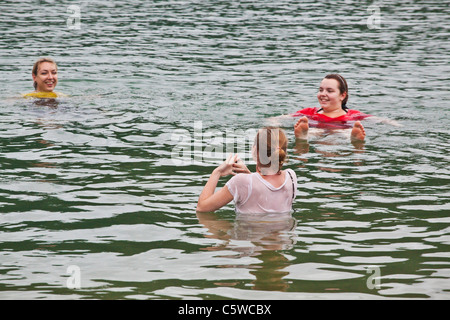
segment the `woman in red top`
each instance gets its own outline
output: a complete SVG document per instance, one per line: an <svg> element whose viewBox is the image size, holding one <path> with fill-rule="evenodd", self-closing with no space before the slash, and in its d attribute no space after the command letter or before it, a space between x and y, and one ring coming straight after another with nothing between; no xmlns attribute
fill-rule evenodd
<svg viewBox="0 0 450 320"><path fill-rule="evenodd" d="M329 74L321 82L317 96L321 108L306 108L298 111L290 116L302 116L294 126L295 138L307 140L310 123L309 120L317 121L316 127L324 127L345 128L349 127L347 121L356 121L353 126L351 133L351 141L363 141L365 138L365 132L364 128L359 120L372 116L356 110L349 109L345 106L348 100L348 88L346 80L340 74Z"/></svg>

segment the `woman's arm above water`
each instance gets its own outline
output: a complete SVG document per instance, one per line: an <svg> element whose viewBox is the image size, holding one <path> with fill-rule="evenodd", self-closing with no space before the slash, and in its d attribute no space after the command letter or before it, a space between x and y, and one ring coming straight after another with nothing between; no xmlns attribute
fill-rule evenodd
<svg viewBox="0 0 450 320"><path fill-rule="evenodd" d="M224 162L213 171L203 189L202 193L200 194L197 206L197 212L212 212L219 209L233 200L233 196L229 191L227 186L225 186L215 193L215 191L218 182L220 178L229 175L234 175L238 173L251 173L239 158L238 155L230 155L225 162Z"/></svg>

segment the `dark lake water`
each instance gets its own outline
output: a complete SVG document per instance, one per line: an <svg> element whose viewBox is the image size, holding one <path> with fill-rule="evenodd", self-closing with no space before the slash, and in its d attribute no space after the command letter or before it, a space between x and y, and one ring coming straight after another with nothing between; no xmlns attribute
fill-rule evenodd
<svg viewBox="0 0 450 320"><path fill-rule="evenodd" d="M450 169L449 46L449 5L441 1L227 1L25 1L2 0L0 4L0 265L0 299L384 299L399 298L450 299ZM295 143L291 119L280 122L290 139L288 168L295 170L298 178L298 193L291 220L274 223L236 219L233 203L212 214L195 214L197 199L212 170L232 151L247 153L256 129L266 124L269 118L317 105L316 93L320 82L327 73L340 73L347 79L350 90L348 107L401 123L401 127L370 120L363 121L367 136L364 145L354 146L339 132L329 132L304 144ZM71 96L53 101L25 100L20 95L32 91L31 69L36 58L49 55L58 61L59 83L56 90Z"/></svg>

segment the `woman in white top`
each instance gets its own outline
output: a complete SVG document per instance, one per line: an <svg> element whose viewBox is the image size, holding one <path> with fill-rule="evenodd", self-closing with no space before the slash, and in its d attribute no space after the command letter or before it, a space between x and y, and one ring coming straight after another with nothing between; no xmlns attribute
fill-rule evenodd
<svg viewBox="0 0 450 320"><path fill-rule="evenodd" d="M279 128L267 127L258 131L253 148L253 153L256 163L256 173L251 173L237 155L231 156L213 171L199 198L197 206L197 212L212 212L234 200L237 213L284 213L292 211L292 204L295 198L297 186L297 180L295 172L291 169L281 170L282 166L286 160L287 139L283 130ZM215 192L219 178L230 174L234 175L220 191Z"/></svg>

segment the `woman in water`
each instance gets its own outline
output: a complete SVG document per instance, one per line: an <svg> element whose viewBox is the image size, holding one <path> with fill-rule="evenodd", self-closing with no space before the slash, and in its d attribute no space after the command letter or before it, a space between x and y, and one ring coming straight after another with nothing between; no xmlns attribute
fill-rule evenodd
<svg viewBox="0 0 450 320"><path fill-rule="evenodd" d="M291 212L297 189L297 180L295 172L290 169L283 170L281 169L286 160L287 139L283 130L271 126L258 130L253 148L253 156L256 163L256 173L251 173L237 155L229 156L227 160L214 170L200 195L197 206L197 212L212 212L234 200L237 213L284 213ZM216 187L219 179L230 174L234 175L220 191L215 192Z"/></svg>
<svg viewBox="0 0 450 320"><path fill-rule="evenodd" d="M35 91L24 95L23 96L27 98L54 98L66 96L64 94L56 92L54 90L58 82L58 73L57 66L56 62L52 59L48 58L41 58L35 62L32 71L32 79L33 77Z"/></svg>
<svg viewBox="0 0 450 320"><path fill-rule="evenodd" d="M292 119L292 117L301 117L294 125L294 132L298 142L305 142L312 136L321 136L324 131L326 135L332 129L346 129L351 128L350 138L353 143L359 145L364 142L366 134L363 126L360 121L367 118L397 126L402 126L394 120L386 119L363 113L357 110L350 109L346 106L349 96L347 83L344 77L338 74L328 74L321 82L317 96L321 108L307 108L300 110L293 114L277 116L268 120L271 125L279 125L279 120L286 119ZM325 130L310 130L310 127L320 128ZM349 129L344 131L340 130L341 133L349 132Z"/></svg>
<svg viewBox="0 0 450 320"><path fill-rule="evenodd" d="M308 139L309 125L308 119L318 121L324 127L340 127L348 121L356 121L353 126L351 133L351 141L363 141L365 138L365 131L360 121L370 116L359 111L347 108L346 104L348 100L348 86L346 81L340 74L328 74L321 82L317 96L321 108L306 108L298 111L290 116L302 116L294 126L294 130L296 138L306 140Z"/></svg>

